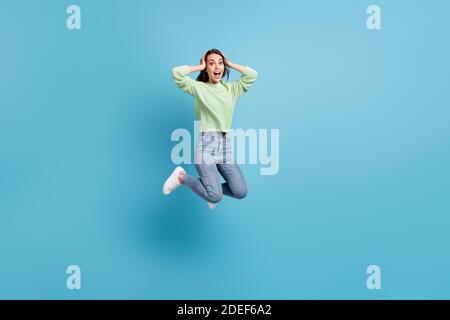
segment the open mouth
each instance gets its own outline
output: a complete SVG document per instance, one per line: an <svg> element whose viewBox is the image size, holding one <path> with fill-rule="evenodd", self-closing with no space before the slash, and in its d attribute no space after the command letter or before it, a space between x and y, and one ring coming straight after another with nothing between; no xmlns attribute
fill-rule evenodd
<svg viewBox="0 0 450 320"><path fill-rule="evenodd" d="M221 76L221 72L215 72L213 73L216 78L219 78Z"/></svg>

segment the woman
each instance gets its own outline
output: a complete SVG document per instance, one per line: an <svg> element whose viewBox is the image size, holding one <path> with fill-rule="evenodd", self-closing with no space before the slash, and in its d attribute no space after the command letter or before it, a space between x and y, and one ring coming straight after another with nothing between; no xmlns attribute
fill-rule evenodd
<svg viewBox="0 0 450 320"><path fill-rule="evenodd" d="M235 103L251 86L257 78L257 72L248 66L242 66L228 61L223 53L216 49L211 49L202 56L199 66L180 66L172 69L173 78L177 86L194 97L195 113L201 127L194 154L194 163L200 178L192 177L180 166L176 167L164 184L163 193L167 195L179 186L183 184L207 201L210 208L214 208L224 195L239 199L244 198L247 194L247 186L239 166L234 162L231 147L231 124ZM229 68L233 68L241 73L240 79L230 82L225 82L221 79L225 73L229 77ZM200 71L196 81L188 77L189 73ZM220 182L219 173L225 180L224 184Z"/></svg>

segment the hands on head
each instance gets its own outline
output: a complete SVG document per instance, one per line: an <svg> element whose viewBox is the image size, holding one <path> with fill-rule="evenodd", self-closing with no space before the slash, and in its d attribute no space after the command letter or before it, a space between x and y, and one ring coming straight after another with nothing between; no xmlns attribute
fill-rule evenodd
<svg viewBox="0 0 450 320"><path fill-rule="evenodd" d="M200 65L202 68L203 71L206 67L205 56L205 55L204 53L200 59Z"/></svg>

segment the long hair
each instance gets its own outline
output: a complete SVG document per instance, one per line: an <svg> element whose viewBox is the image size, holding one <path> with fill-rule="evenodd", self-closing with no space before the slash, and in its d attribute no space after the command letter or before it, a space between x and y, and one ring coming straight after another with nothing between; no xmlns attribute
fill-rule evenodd
<svg viewBox="0 0 450 320"><path fill-rule="evenodd" d="M208 50L205 54L205 62L207 62L207 58L209 54L217 54L221 56L225 65L224 68L224 73L222 77L226 75L227 79L228 80L230 72L229 67L226 66L225 62L226 60L223 54L217 49L213 49L215 48ZM207 67L204 68L206 69L201 70L201 71L196 80L199 81L203 82L207 82L209 81L209 77L207 71Z"/></svg>

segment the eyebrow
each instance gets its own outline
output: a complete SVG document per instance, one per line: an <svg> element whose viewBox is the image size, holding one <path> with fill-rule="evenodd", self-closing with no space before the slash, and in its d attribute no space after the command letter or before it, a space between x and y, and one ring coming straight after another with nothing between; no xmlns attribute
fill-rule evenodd
<svg viewBox="0 0 450 320"><path fill-rule="evenodd" d="M209 62L214 61L216 60L211 59L209 60L207 61ZM219 61L223 61L223 59L219 59L218 61L221 62Z"/></svg>

